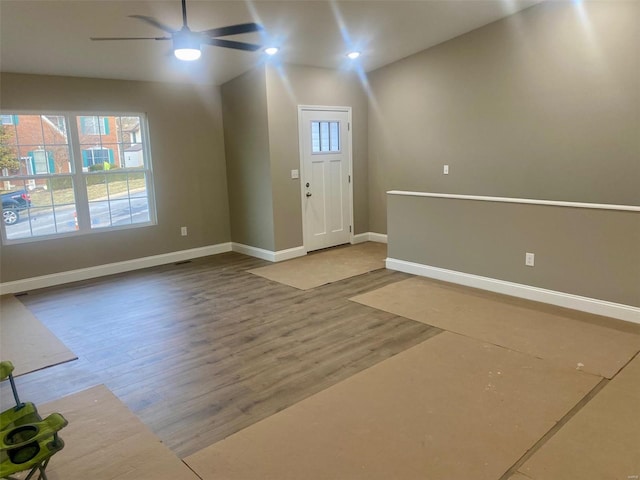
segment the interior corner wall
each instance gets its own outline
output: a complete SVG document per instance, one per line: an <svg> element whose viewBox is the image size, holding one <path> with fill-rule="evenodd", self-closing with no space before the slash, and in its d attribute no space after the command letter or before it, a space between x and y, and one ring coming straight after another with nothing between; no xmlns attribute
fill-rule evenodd
<svg viewBox="0 0 640 480"><path fill-rule="evenodd" d="M302 212L300 179L291 179L291 170L300 168L298 125L298 105L347 106L352 108L352 131L354 226L354 233L363 233L369 231L368 212L368 155L367 132L368 99L357 73L353 71L341 71L310 67L288 65L267 66L267 91L269 126L269 146L270 150L276 251L303 246Z"/></svg>
<svg viewBox="0 0 640 480"><path fill-rule="evenodd" d="M265 67L258 67L226 83L221 87L225 150L227 169L231 226L231 237L233 242L270 251L275 251L273 207L269 144L269 128L267 112L267 92Z"/></svg>
<svg viewBox="0 0 640 480"><path fill-rule="evenodd" d="M160 83L2 73L0 77L0 107L4 110L22 112L59 111L94 112L142 112L147 114L148 121L158 221L157 225L0 246L0 283L35 277L225 243L230 241L228 201L219 88L212 86ZM189 236L180 235L180 226L188 226Z"/></svg>
<svg viewBox="0 0 640 480"><path fill-rule="evenodd" d="M614 204L640 205L640 3L636 1L595 2L558 2L550 0L370 73L372 96L379 108L369 108L369 230L386 233L386 190L400 190ZM443 175L444 164L449 165L449 175Z"/></svg>

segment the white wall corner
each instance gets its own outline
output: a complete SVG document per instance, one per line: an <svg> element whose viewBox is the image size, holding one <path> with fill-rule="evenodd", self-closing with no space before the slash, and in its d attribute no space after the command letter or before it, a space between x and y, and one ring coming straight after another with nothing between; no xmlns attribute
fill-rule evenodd
<svg viewBox="0 0 640 480"><path fill-rule="evenodd" d="M260 248L233 242L232 245L232 251L272 262L276 261L275 260L275 253L272 251Z"/></svg>
<svg viewBox="0 0 640 480"><path fill-rule="evenodd" d="M366 232L360 234L354 235L352 239L352 244L356 244L365 242L370 241L380 243L387 243L387 234L382 234L371 232Z"/></svg>
<svg viewBox="0 0 640 480"><path fill-rule="evenodd" d="M383 243L387 244L388 243L388 239L387 234L382 234L373 232L369 232L369 241L380 243Z"/></svg>
<svg viewBox="0 0 640 480"><path fill-rule="evenodd" d="M279 262L307 255L307 252L304 246L300 246L292 248L275 252L275 262Z"/></svg>
<svg viewBox="0 0 640 480"><path fill-rule="evenodd" d="M0 295L20 292L42 288L120 273L141 269L223 253L231 251L231 242L220 244L140 258L119 262L63 272L2 283L0 283Z"/></svg>
<svg viewBox="0 0 640 480"><path fill-rule="evenodd" d="M302 246L292 248L284 250L276 251L276 252L260 248L237 243L233 242L232 247L233 251L272 262L279 262L303 256L307 254L306 249Z"/></svg>
<svg viewBox="0 0 640 480"><path fill-rule="evenodd" d="M634 323L640 324L640 308L633 306L615 303L597 299L586 297L490 278L416 263L392 258L386 258L386 268L393 270L481 289L512 296L554 305L567 308L610 317Z"/></svg>
<svg viewBox="0 0 640 480"><path fill-rule="evenodd" d="M363 243L369 241L369 232L364 232L366 233L357 234L353 235L352 242L350 243L355 244Z"/></svg>

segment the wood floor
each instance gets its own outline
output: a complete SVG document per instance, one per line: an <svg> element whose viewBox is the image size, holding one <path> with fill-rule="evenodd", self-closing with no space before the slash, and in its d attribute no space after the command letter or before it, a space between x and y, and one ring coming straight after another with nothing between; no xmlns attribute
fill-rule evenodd
<svg viewBox="0 0 640 480"><path fill-rule="evenodd" d="M106 384L177 456L184 457L414 345L440 332L438 329L349 301L349 297L410 277L404 274L382 269L304 292L245 272L249 269L264 266L267 262L232 252L175 265L169 265L65 286L39 290L18 298L80 358L76 361L35 372L16 379L22 399L42 403L100 384ZM10 403L9 391L2 389L2 404Z"/></svg>

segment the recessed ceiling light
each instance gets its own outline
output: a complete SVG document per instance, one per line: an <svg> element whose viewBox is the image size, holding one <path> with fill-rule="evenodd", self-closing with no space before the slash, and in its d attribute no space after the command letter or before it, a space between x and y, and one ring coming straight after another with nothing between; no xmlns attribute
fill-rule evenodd
<svg viewBox="0 0 640 480"><path fill-rule="evenodd" d="M354 60L358 58L361 54L361 53L357 51L352 51L354 52L349 52L346 56L351 59Z"/></svg>
<svg viewBox="0 0 640 480"><path fill-rule="evenodd" d="M279 52L279 48L275 47L267 47L269 48L265 48L264 51L267 55L274 55Z"/></svg>

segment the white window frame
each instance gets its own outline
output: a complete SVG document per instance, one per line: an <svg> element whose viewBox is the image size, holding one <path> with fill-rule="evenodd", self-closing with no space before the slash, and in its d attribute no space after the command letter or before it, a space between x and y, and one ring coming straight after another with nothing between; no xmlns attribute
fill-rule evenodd
<svg viewBox="0 0 640 480"><path fill-rule="evenodd" d="M103 111L88 112L70 111L37 111L11 110L11 115L52 115L63 116L67 124L67 131L71 169L71 173L47 174L32 174L24 176L15 176L1 177L0 171L0 181L10 180L27 181L45 177L51 178L72 177L78 226L76 231L12 239L7 239L5 223L0 220L1 238L2 245L10 245L36 242L88 234L92 235L127 229L143 228L157 225L157 215L148 122L147 114L140 112L125 112ZM144 167L123 169L122 173L144 173L146 180L146 191L149 209L149 221L122 225L97 228L91 228L89 204L86 186L86 180L90 175L115 174L116 170L106 173L102 171L94 172L88 172L83 169L82 145L80 143L80 128L77 121L81 117L113 117L140 117L140 125L141 141L145 163ZM0 119L7 115L0 114Z"/></svg>

